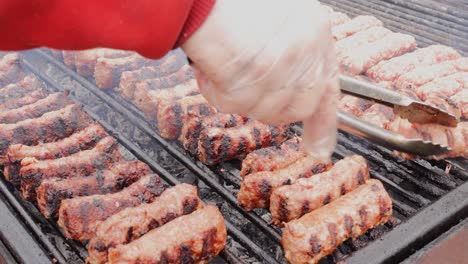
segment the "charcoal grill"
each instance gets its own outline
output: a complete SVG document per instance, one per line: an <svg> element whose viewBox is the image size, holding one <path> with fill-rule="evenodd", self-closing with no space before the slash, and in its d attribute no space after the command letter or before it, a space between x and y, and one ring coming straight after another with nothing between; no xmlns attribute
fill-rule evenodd
<svg viewBox="0 0 468 264"><path fill-rule="evenodd" d="M87 112L107 129L135 157L145 162L169 184L173 185L183 181L198 185L202 201L216 204L224 214L229 235L227 248L212 263L286 263L280 245L280 230L269 223L271 219L267 211L258 209L248 213L238 206L236 196L240 186L240 161L228 161L215 166L206 166L188 154L178 143L161 138L139 110L112 91L105 92L96 87L93 82L78 75L43 50L24 52L24 66L44 80L49 89L57 91L68 89L73 98L84 105ZM348 134L340 132L338 146L333 156L335 161L353 153L360 154L368 160L372 177L382 181L393 199L394 215L388 223L369 232L355 241L347 241L322 263L334 263L344 260L348 263L394 263L402 261L468 216L468 162L465 158L440 161L415 160L407 161L393 156L390 151ZM23 201L17 191L1 179L0 184L0 210L2 217L0 224L0 253L8 263L48 263L52 260L62 263L83 263L87 253L84 245L65 239L54 222L45 220L32 203ZM373 14L383 21L390 29L415 35L419 42L424 45L439 43L453 46L466 55L468 51L467 37L468 14L460 11L459 5L447 2L443 7L430 1L423 4L418 1L380 0L364 1L359 0L343 1L323 0L325 4L350 15ZM294 127L294 132L301 135L301 127Z"/></svg>

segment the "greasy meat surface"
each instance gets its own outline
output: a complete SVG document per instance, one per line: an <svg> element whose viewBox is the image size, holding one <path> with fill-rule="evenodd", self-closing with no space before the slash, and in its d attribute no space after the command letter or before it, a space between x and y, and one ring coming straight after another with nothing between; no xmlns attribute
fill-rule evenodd
<svg viewBox="0 0 468 264"><path fill-rule="evenodd" d="M119 83L120 77L123 72L137 69L147 64L154 64L157 62L148 60L138 54L134 54L126 57L116 58L106 58L104 57L98 58L94 69L94 75L95 81L98 87L105 89L116 87Z"/></svg>
<svg viewBox="0 0 468 264"><path fill-rule="evenodd" d="M124 245L139 238L153 229L157 228L181 216L189 214L202 207L201 201L199 200L196 187L188 184L180 184L165 191L151 203L125 209L118 213L113 215L99 225L96 231L96 235L91 239L88 247L89 255L86 261L91 264L107 263L108 250L119 245Z"/></svg>
<svg viewBox="0 0 468 264"><path fill-rule="evenodd" d="M0 103L2 104L8 102L9 100L22 98L24 96L34 91L44 89L44 84L40 81L33 75L28 75L21 80L16 83L9 84L0 89Z"/></svg>
<svg viewBox="0 0 468 264"><path fill-rule="evenodd" d="M403 90L407 89L411 90L430 82L436 79L447 76L453 74L457 72L468 72L468 58L463 57L459 59L447 61L440 63L427 66L418 66L413 70L401 75L394 83L395 89L399 90Z"/></svg>
<svg viewBox="0 0 468 264"><path fill-rule="evenodd" d="M77 51L75 54L75 63L76 71L81 75L85 76L89 76L93 75L98 58L117 58L124 57L132 55L132 52L111 49L105 48L96 48L96 49Z"/></svg>
<svg viewBox="0 0 468 264"><path fill-rule="evenodd" d="M48 93L44 90L40 89L34 91L28 92L21 97L19 98L15 98L2 102L0 102L0 112L2 112L14 109L19 108L26 105L35 103L35 102L48 96Z"/></svg>
<svg viewBox="0 0 468 264"><path fill-rule="evenodd" d="M193 155L198 154L198 142L201 131L210 127L230 128L245 124L248 120L248 118L235 114L228 114L219 113L206 117L198 117L196 116L187 118L187 122L184 122L180 137L180 140L186 150Z"/></svg>
<svg viewBox="0 0 468 264"><path fill-rule="evenodd" d="M39 187L36 189L38 205L42 214L47 218L56 218L62 200L82 196L87 196L97 194L113 193L119 191L135 182L143 176L152 173L151 169L144 163L140 161L123 161L113 164L109 169L95 171L90 175L72 177L63 179L57 178L51 178L43 180Z"/></svg>
<svg viewBox="0 0 468 264"><path fill-rule="evenodd" d="M158 116L158 110L160 104L167 104L171 102L182 98L188 96L199 94L199 89L196 80L192 78L192 80L185 82L179 84L173 87L164 89L156 90L150 90L144 82L137 84L135 90L134 104L142 111L149 120L156 121Z"/></svg>
<svg viewBox="0 0 468 264"><path fill-rule="evenodd" d="M0 124L0 155L4 154L9 145L16 144L34 145L43 142L52 142L63 138L69 136L75 132L87 127L91 121L88 115L82 110L81 106L73 104L67 106L63 109L47 113L36 119L29 119L13 124Z"/></svg>
<svg viewBox="0 0 468 264"><path fill-rule="evenodd" d="M458 105L459 108L461 112L461 117L465 118L463 119L468 119L468 89L463 89L463 90L456 93L452 96L450 97L450 101L451 101L457 105Z"/></svg>
<svg viewBox="0 0 468 264"><path fill-rule="evenodd" d="M18 81L25 76L25 72L21 69L20 65L21 55L18 53L8 53L0 59L0 86L4 86L10 83L13 83Z"/></svg>
<svg viewBox="0 0 468 264"><path fill-rule="evenodd" d="M371 179L366 184L359 187L355 190L341 197L333 202L305 215L298 219L287 223L282 235L282 244L285 254L286 259L292 264L301 263L317 263L325 256L331 253L343 242L349 238L356 238L364 234L367 230L384 223L389 220L392 214L392 201L382 184L377 180Z"/></svg>
<svg viewBox="0 0 468 264"><path fill-rule="evenodd" d="M51 160L38 160L34 158L26 158L22 160L20 172L21 190L23 198L30 200L36 200L36 189L44 179L53 178L64 178L73 177L79 175L87 175L92 173L97 170L108 168L112 163L120 160L121 156L118 147L118 143L113 137L109 136L99 141L93 149L82 151L63 158Z"/></svg>
<svg viewBox="0 0 468 264"><path fill-rule="evenodd" d="M340 25L336 26L332 28L332 35L335 41L338 41L354 34L360 31L362 31L375 26L381 26L384 24L379 20L372 16L358 16Z"/></svg>
<svg viewBox="0 0 468 264"><path fill-rule="evenodd" d="M160 78L178 71L186 62L181 59L181 55L177 55L175 54L169 54L165 57L160 60L161 65L157 66L152 66L144 67L140 69L131 71L126 71L122 73L119 84L119 93L125 98L130 100L134 98L135 85L138 81L149 79Z"/></svg>
<svg viewBox="0 0 468 264"><path fill-rule="evenodd" d="M309 178L300 179L291 185L282 186L273 191L270 200L270 209L273 223L278 225L284 222L288 222L323 206L331 202L362 185L369 179L369 170L365 159L361 156L354 155L343 159L337 162L330 170Z"/></svg>
<svg viewBox="0 0 468 264"><path fill-rule="evenodd" d="M279 144L287 139L287 132L290 126L286 125L272 126L261 123L255 120L251 120L245 124L240 126L230 128L216 127L210 127L203 130L200 134L198 145L198 150L199 158L203 163L212 165L220 162L237 158L257 149Z"/></svg>
<svg viewBox="0 0 468 264"><path fill-rule="evenodd" d="M168 139L175 139L179 138L183 125L188 119L188 117L199 116L207 116L216 112L215 108L211 106L201 94L197 95L189 96L173 101L163 101L159 102L159 109L157 113L158 129L161 136Z"/></svg>
<svg viewBox="0 0 468 264"><path fill-rule="evenodd" d="M413 52L385 61L381 62L368 70L366 73L370 78L377 82L384 81L393 82L401 75L421 66L431 65L445 61L459 58L460 54L451 47L440 45L433 45L428 47L419 49Z"/></svg>
<svg viewBox="0 0 468 264"><path fill-rule="evenodd" d="M374 104L370 101L353 96L349 95L344 95L340 100L338 104L338 109L339 109L346 112L358 117L362 115L365 111L373 105Z"/></svg>
<svg viewBox="0 0 468 264"><path fill-rule="evenodd" d="M240 174L241 177L244 177L249 174L258 172L263 171L272 171L284 168L304 157L308 154L300 148L301 137L295 137L284 142L278 146L273 146L256 150L248 154L242 162L242 166Z"/></svg>
<svg viewBox="0 0 468 264"><path fill-rule="evenodd" d="M72 103L65 93L54 93L43 99L39 100L32 104L24 106L19 108L4 112L0 112L0 123L9 124L14 123L28 119L37 118L48 112L55 111L60 109Z"/></svg>
<svg viewBox="0 0 468 264"><path fill-rule="evenodd" d="M301 178L308 178L315 174L323 172L327 170L331 167L331 164L326 164L311 157L307 156L298 160L287 167L274 171L264 171L250 174L245 176L238 194L238 202L244 209L249 211L255 208L265 208L269 206L270 196L273 190L281 186L292 184Z"/></svg>
<svg viewBox="0 0 468 264"><path fill-rule="evenodd" d="M157 174L149 174L141 178L136 182L119 192L108 194L86 196L63 200L60 207L58 224L64 232L66 237L77 240L86 241L92 238L95 234L97 226L112 215L117 213L128 207L133 207L145 203L151 202L164 191L163 183Z"/></svg>
<svg viewBox="0 0 468 264"><path fill-rule="evenodd" d="M18 176L21 160L27 157L33 158L40 160L55 159L71 155L80 151L89 149L94 147L96 143L106 136L107 134L101 126L97 124L92 124L81 131L75 133L68 137L58 141L46 143L42 143L37 145L31 146L20 144L11 145L8 149L5 156L4 173L5 177L16 186L20 185Z"/></svg>
<svg viewBox="0 0 468 264"><path fill-rule="evenodd" d="M358 32L355 34L343 39L336 42L335 44L335 48L338 58L341 59L348 56L352 53L358 48L370 43L374 42L382 38L391 33L391 31L381 26L375 26L367 29L363 31Z"/></svg>
<svg viewBox="0 0 468 264"><path fill-rule="evenodd" d="M188 215L182 216L158 228L151 231L140 238L126 245L121 245L109 250L109 263L206 263L215 256L225 247L227 234L223 217L217 207L213 206L207 206Z"/></svg>
<svg viewBox="0 0 468 264"><path fill-rule="evenodd" d="M360 47L346 57L342 58L339 62L342 68L346 73L353 74L360 74L367 71L370 68L380 62L403 54L413 49L416 45L414 37L405 34L397 33L391 33L376 41Z"/></svg>

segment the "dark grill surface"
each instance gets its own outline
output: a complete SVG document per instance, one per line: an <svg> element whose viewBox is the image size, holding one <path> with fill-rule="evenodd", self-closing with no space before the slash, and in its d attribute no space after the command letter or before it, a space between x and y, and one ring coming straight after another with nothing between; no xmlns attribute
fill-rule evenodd
<svg viewBox="0 0 468 264"><path fill-rule="evenodd" d="M141 112L114 92L105 93L88 80L79 76L43 51L33 51L25 53L24 65L43 79L52 90L69 90L73 98L85 105L87 112L117 138L121 144L137 158L145 162L169 184L173 185L183 181L198 185L201 199L205 202L218 205L225 217L229 235L227 247L213 263L285 263L280 244L280 230L269 224L271 218L267 210L257 209L249 213L238 207L236 196L242 180L239 176L240 164L239 160L208 167L186 153L178 143L161 138L150 123L145 120ZM371 168L371 176L382 181L393 200L394 215L388 223L369 232L357 240L346 242L322 263L335 263L345 259L350 263L373 263L401 261L461 220L468 217L468 202L466 198L468 191L468 162L464 159L437 161L416 160L408 161L394 156L386 149L345 133L339 133L339 144L333 157L335 161L353 153L360 154L367 159ZM440 43L452 46L464 53L468 53L466 25L468 17L456 4L431 9L430 2L388 0L384 1L330 1L321 1L349 15L374 14L392 30L412 34L424 45ZM66 240L53 221L46 221L32 204L23 201L17 193L1 179L0 184L0 195L4 195L10 209L27 228L48 257L66 263L82 263L86 255L86 247L75 242ZM301 127L295 127L295 132L300 135ZM2 235L0 240L9 240ZM12 250L14 256L20 252Z"/></svg>

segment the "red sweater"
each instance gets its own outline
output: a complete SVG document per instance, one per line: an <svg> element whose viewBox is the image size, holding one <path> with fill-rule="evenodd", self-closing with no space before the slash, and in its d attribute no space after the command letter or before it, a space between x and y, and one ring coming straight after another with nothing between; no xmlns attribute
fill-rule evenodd
<svg viewBox="0 0 468 264"><path fill-rule="evenodd" d="M0 50L16 50L27 49L44 46L60 49L84 49L102 47L137 51L143 55L152 58L159 58L185 41L204 21L213 7L215 0L0 0Z"/></svg>

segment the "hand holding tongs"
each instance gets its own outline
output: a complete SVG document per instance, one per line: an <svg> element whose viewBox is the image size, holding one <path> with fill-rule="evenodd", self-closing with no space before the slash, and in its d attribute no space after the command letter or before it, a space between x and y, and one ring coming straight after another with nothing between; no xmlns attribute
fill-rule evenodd
<svg viewBox="0 0 468 264"><path fill-rule="evenodd" d="M383 88L364 81L357 80L351 77L340 75L340 88L342 92L362 98L374 100L385 105L393 107L396 114L407 119L411 122L426 123L436 123L451 126L456 126L459 121L458 118L442 110L388 89ZM391 149L421 156L427 156L444 154L452 150L448 147L421 139L409 139L396 133L378 127L340 111L338 117L341 129L351 134L365 138L375 143Z"/></svg>

